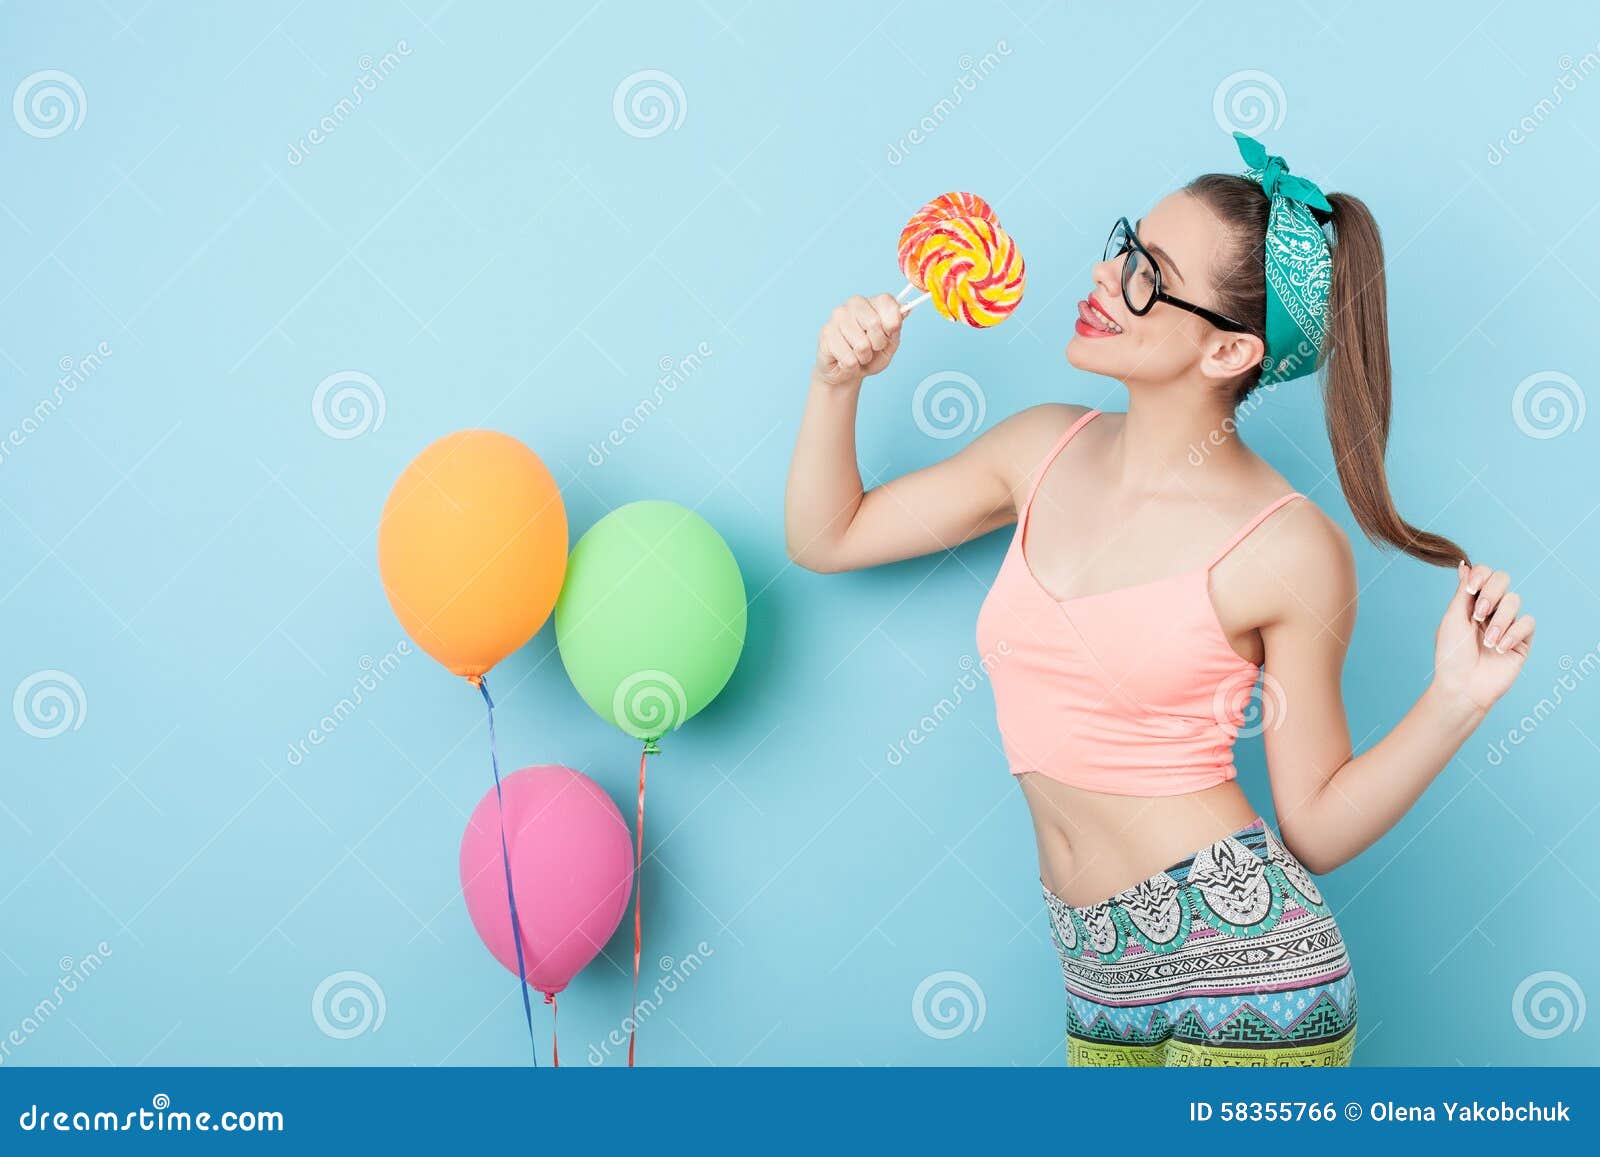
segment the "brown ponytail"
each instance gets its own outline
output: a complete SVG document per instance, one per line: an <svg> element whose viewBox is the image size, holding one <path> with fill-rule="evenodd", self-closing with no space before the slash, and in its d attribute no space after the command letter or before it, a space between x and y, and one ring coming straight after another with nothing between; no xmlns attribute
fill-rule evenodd
<svg viewBox="0 0 1600 1157"><path fill-rule="evenodd" d="M1469 556L1451 539L1413 526L1398 513L1389 489L1385 466L1392 398L1383 255L1378 227L1364 203L1350 194L1328 194L1333 211L1333 267L1325 357L1323 396L1329 438L1342 490L1359 527L1372 542L1392 546L1426 563L1452 567ZM1242 251L1220 271L1220 311L1249 325L1258 336L1265 337L1265 301L1264 246L1270 202L1255 182L1231 174L1206 174L1187 186L1244 240ZM1258 376L1253 372L1237 386L1236 407L1257 386Z"/></svg>

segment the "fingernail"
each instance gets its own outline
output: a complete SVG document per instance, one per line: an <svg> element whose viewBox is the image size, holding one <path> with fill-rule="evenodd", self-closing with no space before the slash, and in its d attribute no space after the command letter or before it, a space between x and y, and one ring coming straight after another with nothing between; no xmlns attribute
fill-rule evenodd
<svg viewBox="0 0 1600 1157"><path fill-rule="evenodd" d="M1485 646L1492 646L1499 637L1500 633L1497 629L1490 628L1484 635L1483 640Z"/></svg>
<svg viewBox="0 0 1600 1157"><path fill-rule="evenodd" d="M1506 646L1504 640L1495 649L1497 653L1502 654L1506 653Z"/></svg>

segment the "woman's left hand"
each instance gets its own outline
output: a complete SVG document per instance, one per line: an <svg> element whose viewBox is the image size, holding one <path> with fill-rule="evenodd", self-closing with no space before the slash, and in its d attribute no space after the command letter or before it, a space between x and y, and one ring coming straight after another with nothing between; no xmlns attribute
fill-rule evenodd
<svg viewBox="0 0 1600 1157"><path fill-rule="evenodd" d="M1459 696L1485 711L1505 694L1523 667L1534 634L1535 622L1531 615L1521 614L1521 597L1510 589L1510 575L1482 564L1469 568L1463 563L1458 565L1458 587L1436 633L1434 681L1442 690Z"/></svg>

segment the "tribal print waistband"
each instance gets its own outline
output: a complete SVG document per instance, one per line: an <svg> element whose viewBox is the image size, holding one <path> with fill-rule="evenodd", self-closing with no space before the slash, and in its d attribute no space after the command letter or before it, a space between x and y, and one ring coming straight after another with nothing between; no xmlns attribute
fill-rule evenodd
<svg viewBox="0 0 1600 1157"><path fill-rule="evenodd" d="M1257 821L1101 903L1072 907L1045 888L1044 892L1067 992L1068 1063L1078 1065L1348 1065L1357 1021L1355 984L1342 936L1321 893L1309 874L1258 817Z"/></svg>

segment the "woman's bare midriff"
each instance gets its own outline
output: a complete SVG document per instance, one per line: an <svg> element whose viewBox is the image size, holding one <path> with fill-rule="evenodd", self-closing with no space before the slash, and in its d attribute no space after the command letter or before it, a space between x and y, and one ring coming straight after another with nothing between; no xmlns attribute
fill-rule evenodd
<svg viewBox="0 0 1600 1157"><path fill-rule="evenodd" d="M1175 796L1143 797L1108 794L1075 788L1031 771L1017 777L1029 805L1035 827L1042 884L1071 906L1098 903L1174 864L1216 840L1250 824L1258 815L1234 780L1197 792Z"/></svg>

